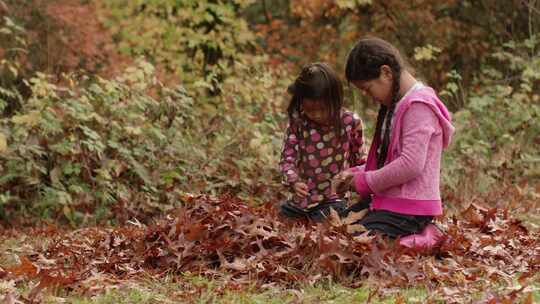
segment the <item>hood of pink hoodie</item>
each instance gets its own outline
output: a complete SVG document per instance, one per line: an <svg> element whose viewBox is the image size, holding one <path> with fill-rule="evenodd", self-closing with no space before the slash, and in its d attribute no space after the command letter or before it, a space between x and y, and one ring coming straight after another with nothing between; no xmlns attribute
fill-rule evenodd
<svg viewBox="0 0 540 304"><path fill-rule="evenodd" d="M437 117L442 128L443 144L443 148L447 148L451 142L455 129L452 123L451 114L432 88L426 86L415 90L407 95L404 100L401 101L395 111L393 124L391 134L390 143L388 149L388 153L385 164L395 159L394 151L400 153L400 145L398 145L399 136L401 129L403 115L410 106L416 102L420 102L429 106ZM380 142L380 138L374 138L368 154L366 169L366 171L375 170L376 168L375 152Z"/></svg>
<svg viewBox="0 0 540 304"><path fill-rule="evenodd" d="M429 106L437 117L441 126L443 135L443 148L447 148L451 142L453 133L456 130L452 124L452 119L451 114L446 107L443 102L439 99L434 90L430 87L425 86L414 91L407 95L403 101L399 104L395 114L396 119L394 122L395 127L392 131L401 129L401 121L404 113L413 103L420 102ZM391 145L394 144L398 136L392 136Z"/></svg>

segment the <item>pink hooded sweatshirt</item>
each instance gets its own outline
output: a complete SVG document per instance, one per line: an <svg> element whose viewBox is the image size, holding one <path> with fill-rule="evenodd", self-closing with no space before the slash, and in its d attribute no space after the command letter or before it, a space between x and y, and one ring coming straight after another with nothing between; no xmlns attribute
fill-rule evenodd
<svg viewBox="0 0 540 304"><path fill-rule="evenodd" d="M440 178L442 150L449 145L454 129L451 123L451 115L431 87L423 86L407 94L398 104L394 112L387 157L384 166L376 169L376 151L381 138L375 138L370 148L365 168L360 168L354 179L355 187L358 193L365 195L372 194L371 210L381 209L408 215L428 215L433 216L442 214L442 207L440 195Z"/></svg>

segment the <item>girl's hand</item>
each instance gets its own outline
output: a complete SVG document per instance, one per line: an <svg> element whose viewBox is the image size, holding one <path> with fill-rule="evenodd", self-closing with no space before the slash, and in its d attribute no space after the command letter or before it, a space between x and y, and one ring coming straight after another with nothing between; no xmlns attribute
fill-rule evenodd
<svg viewBox="0 0 540 304"><path fill-rule="evenodd" d="M352 170L345 170L335 176L334 177L331 182L331 190L333 194L336 194L345 192L349 190L355 174Z"/></svg>
<svg viewBox="0 0 540 304"><path fill-rule="evenodd" d="M308 185L302 182L296 182L295 184L294 182L293 188L296 195L297 196L303 199L304 197L305 199L308 195Z"/></svg>

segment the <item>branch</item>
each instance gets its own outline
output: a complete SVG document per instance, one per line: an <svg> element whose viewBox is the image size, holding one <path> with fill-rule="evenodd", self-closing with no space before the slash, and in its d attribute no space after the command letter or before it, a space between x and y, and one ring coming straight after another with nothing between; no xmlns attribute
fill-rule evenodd
<svg viewBox="0 0 540 304"><path fill-rule="evenodd" d="M268 10L266 0L264 0L262 2L263 4L263 8L265 17L267 24L270 24L272 17L270 14L270 12Z"/></svg>

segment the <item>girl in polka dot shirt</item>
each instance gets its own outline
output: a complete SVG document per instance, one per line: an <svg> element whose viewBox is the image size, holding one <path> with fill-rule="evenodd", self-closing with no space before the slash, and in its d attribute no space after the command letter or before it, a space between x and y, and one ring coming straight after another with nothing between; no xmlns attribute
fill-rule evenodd
<svg viewBox="0 0 540 304"><path fill-rule="evenodd" d="M330 66L325 63L313 63L304 67L294 83L288 87L288 91L292 96L288 109L289 122L284 140L280 164L280 169L283 175L283 183L292 190L292 198L280 206L283 215L291 217L307 217L313 220L321 220L328 214L330 206L339 212L345 208L345 200L350 194L346 191L339 193L333 193L331 186L331 180L337 174L350 167L361 165L365 162L364 156L362 124L360 118L355 114L343 108L343 88L340 79Z"/></svg>

